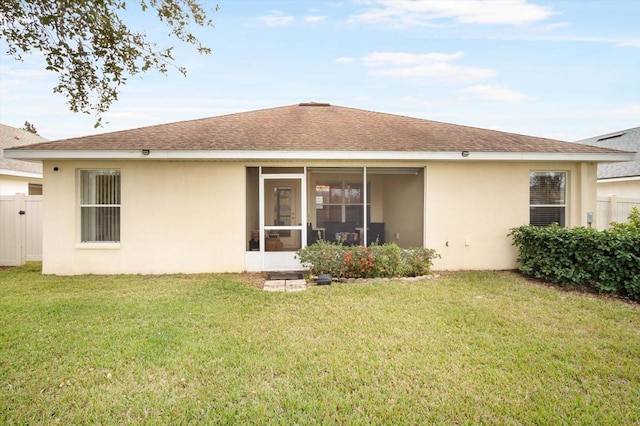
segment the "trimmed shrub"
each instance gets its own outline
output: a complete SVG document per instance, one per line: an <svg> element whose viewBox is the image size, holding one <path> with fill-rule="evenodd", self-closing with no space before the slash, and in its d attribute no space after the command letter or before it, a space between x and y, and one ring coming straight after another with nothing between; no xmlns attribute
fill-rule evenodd
<svg viewBox="0 0 640 426"><path fill-rule="evenodd" d="M512 229L510 235L513 239L513 244L519 248L518 262L520 270L523 274L570 287L578 285L593 285L599 292L616 293L640 301L640 215L636 208L628 224L615 224L610 230L600 231L588 228L562 228L555 224L545 227L539 227L528 225Z"/></svg>
<svg viewBox="0 0 640 426"><path fill-rule="evenodd" d="M413 248L406 249L401 252L400 265L401 276L406 276L410 277L421 276L429 274L433 261L433 259L438 257L435 250L422 247L411 247Z"/></svg>
<svg viewBox="0 0 640 426"><path fill-rule="evenodd" d="M372 254L374 261L373 273L375 277L392 277L403 276L403 267L401 261L403 250L395 244L388 243L382 245L374 244L368 247L370 253Z"/></svg>
<svg viewBox="0 0 640 426"><path fill-rule="evenodd" d="M321 240L316 243L298 250L297 255L303 266L308 267L311 274L317 276L324 273L328 273L337 278L385 278L407 276L420 276L429 274L434 258L439 257L434 250L420 247L416 248L403 249L394 244L372 245L368 247L360 246L346 246Z"/></svg>
<svg viewBox="0 0 640 426"><path fill-rule="evenodd" d="M297 251L297 255L304 267L309 267L310 273L316 276L323 274L330 274L337 277L339 273L343 270L342 261L344 249L341 245L328 242L324 240L319 240L315 243L305 247Z"/></svg>

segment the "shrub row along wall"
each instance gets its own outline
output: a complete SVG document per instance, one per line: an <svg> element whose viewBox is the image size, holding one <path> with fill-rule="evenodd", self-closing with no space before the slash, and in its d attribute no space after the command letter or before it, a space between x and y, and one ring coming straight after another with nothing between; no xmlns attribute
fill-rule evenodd
<svg viewBox="0 0 640 426"><path fill-rule="evenodd" d="M422 276L429 274L433 259L438 256L434 250L421 247L403 249L395 244L372 245L367 247L361 246L346 246L321 240L316 243L305 247L296 253L303 266L308 267L312 275L329 274L337 278L368 278Z"/></svg>
<svg viewBox="0 0 640 426"><path fill-rule="evenodd" d="M538 227L530 225L512 229L513 244L519 248L518 260L520 271L526 275L567 286L592 285L601 292L614 293L640 301L640 220L637 225L631 219L630 224L615 224L611 230L599 231L588 228L576 228L570 229L562 228L555 224L547 227Z"/></svg>

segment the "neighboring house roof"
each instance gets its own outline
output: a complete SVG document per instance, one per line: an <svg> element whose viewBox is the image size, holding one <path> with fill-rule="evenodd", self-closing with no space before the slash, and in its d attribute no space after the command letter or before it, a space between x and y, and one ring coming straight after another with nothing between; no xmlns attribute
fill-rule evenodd
<svg viewBox="0 0 640 426"><path fill-rule="evenodd" d="M511 159L551 159L549 155L541 156L537 154L552 154L553 158L570 155L570 159L590 161L618 161L628 158L628 154L609 149L427 120L318 103L301 104L160 125L70 139L13 150L11 154L14 158L139 158L142 150L151 158L294 159L459 159L462 151L468 151L470 159L497 159L500 153Z"/></svg>
<svg viewBox="0 0 640 426"><path fill-rule="evenodd" d="M0 175L6 175L28 177L42 177L42 164L38 162L17 160L9 158L4 158L4 149L17 147L44 142L46 139L40 136L25 130L16 128L2 124L0 124Z"/></svg>
<svg viewBox="0 0 640 426"><path fill-rule="evenodd" d="M606 179L636 177L640 177L640 127L637 127L629 129L610 133L578 141L577 143L592 145L602 147L635 152L634 160L622 162L598 165L598 179Z"/></svg>

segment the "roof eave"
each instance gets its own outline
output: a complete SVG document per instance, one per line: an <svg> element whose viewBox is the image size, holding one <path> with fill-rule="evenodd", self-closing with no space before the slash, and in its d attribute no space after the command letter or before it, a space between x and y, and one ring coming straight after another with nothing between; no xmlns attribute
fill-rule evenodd
<svg viewBox="0 0 640 426"><path fill-rule="evenodd" d="M6 169L0 169L0 175L11 176L15 177L34 178L40 179L44 178L42 173L31 172L21 171Z"/></svg>
<svg viewBox="0 0 640 426"><path fill-rule="evenodd" d="M636 181L640 181L640 175L636 176L630 176L618 177L602 178L598 178L597 181L599 183L608 183L625 182Z"/></svg>
<svg viewBox="0 0 640 426"><path fill-rule="evenodd" d="M325 160L348 161L364 160L381 161L414 161L418 160L443 161L463 160L468 161L571 161L604 162L617 162L633 160L633 153L621 152L599 153L543 152L504 152L444 151L309 151L213 150L49 150L5 150L5 158L25 160L71 160L80 159L103 160L267 160L293 161L298 160Z"/></svg>

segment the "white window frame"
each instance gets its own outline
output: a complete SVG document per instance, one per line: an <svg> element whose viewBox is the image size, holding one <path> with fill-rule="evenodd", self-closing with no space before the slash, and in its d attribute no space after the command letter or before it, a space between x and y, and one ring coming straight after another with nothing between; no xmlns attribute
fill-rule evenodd
<svg viewBox="0 0 640 426"><path fill-rule="evenodd" d="M83 208L92 207L102 207L119 208L119 220L118 227L121 228L121 212L122 174L120 169L116 168L88 168L86 169L77 169L77 203L78 207L77 234L77 241L79 242L75 247L82 248L105 248L109 249L116 248L120 248L121 237L120 230L118 233L119 238L118 241L82 241L82 215ZM83 192L83 172L117 172L120 177L118 190L119 192L120 203L97 204L87 203L83 203L82 190Z"/></svg>
<svg viewBox="0 0 640 426"><path fill-rule="evenodd" d="M549 174L553 173L558 174L564 174L564 204L533 204L529 203L529 211L531 212L531 207L532 208L564 208L564 224L557 224L563 227L568 227L568 211L569 183L569 172L565 170L531 170L529 174L529 182L533 174ZM530 225L531 223L531 213L530 212L529 220ZM531 191L531 186L529 186L529 191ZM531 193L528 195L531 196Z"/></svg>
<svg viewBox="0 0 640 426"><path fill-rule="evenodd" d="M341 188L341 203L316 203L316 212L319 206L339 206L341 209L341 221L345 223L347 214L346 215L347 207L357 206L361 208L370 207L372 203L367 198L366 193L371 185L369 181L364 186L362 181L359 181L347 179L331 179L327 180L319 180L315 183L314 190L314 198L316 195L316 187L319 185L323 185L340 184ZM361 189L363 192L363 203L348 203L346 200L345 192L348 186L353 184L362 185ZM317 212L316 215L316 227L317 223ZM365 223L367 221L365 213ZM320 229L324 229L323 227L319 227Z"/></svg>

